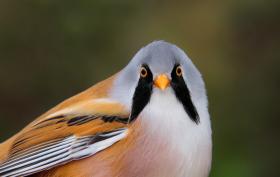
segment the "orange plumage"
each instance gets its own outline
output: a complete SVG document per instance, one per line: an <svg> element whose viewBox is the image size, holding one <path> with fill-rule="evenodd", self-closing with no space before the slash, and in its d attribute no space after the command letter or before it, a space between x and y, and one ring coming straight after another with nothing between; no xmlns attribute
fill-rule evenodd
<svg viewBox="0 0 280 177"><path fill-rule="evenodd" d="M104 122L103 120L96 118L83 124L75 126L67 126L66 123L71 117L96 114L101 115L127 117L128 114L122 105L115 103L98 102L96 103L93 101L102 98L106 98L110 83L111 85L114 76L98 84L75 96L63 102L41 116L34 121L17 134L8 140L0 144L0 162L4 162L10 158L23 152L27 149L46 142L64 138L73 135L80 137L90 135L94 135L100 132L105 132L128 126L126 124L118 122ZM77 166L74 162L66 166L58 167L53 170L37 174L40 176L44 176L44 174L51 174L55 176L84 176L83 173L86 174L86 169L81 173L73 167L73 172L70 170L63 170L68 168L72 169L70 165L74 164ZM77 162L80 163L86 163L89 159ZM100 155L102 160L104 158L101 154L94 158L96 160ZM56 122L62 119L62 115L64 120L59 123ZM91 171L92 169L85 166L85 168Z"/></svg>
<svg viewBox="0 0 280 177"><path fill-rule="evenodd" d="M21 131L0 145L0 176L7 177L21 176L56 177L170 177L204 177L208 176L211 164L211 153L212 149L211 130L207 98L203 80L199 72L186 55L176 46L162 41L158 41L150 44L139 51L132 60L122 71L79 94L63 102L36 119Z"/></svg>

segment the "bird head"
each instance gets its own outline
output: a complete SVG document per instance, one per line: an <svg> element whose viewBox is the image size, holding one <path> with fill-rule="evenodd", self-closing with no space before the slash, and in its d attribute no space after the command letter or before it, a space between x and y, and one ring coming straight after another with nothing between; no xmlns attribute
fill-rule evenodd
<svg viewBox="0 0 280 177"><path fill-rule="evenodd" d="M168 93L174 94L193 123L199 124L200 120L200 107L207 108L207 99L203 81L200 73L189 58L181 49L174 45L163 41L155 41L140 49L127 66L118 74L111 92L112 97L126 106L131 111L130 122L137 118L149 102L153 94L160 94L163 98Z"/></svg>

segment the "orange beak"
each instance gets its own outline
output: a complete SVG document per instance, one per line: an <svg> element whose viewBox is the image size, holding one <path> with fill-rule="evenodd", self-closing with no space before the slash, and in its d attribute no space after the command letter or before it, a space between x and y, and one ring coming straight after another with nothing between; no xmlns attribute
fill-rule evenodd
<svg viewBox="0 0 280 177"><path fill-rule="evenodd" d="M154 81L154 85L159 88L159 89L164 90L170 85L170 80L167 75L163 74L159 75L158 75Z"/></svg>

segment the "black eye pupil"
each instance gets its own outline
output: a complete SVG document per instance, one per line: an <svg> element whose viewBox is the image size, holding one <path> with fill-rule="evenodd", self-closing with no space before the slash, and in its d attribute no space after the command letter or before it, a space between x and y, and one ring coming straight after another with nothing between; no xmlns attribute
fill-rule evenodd
<svg viewBox="0 0 280 177"><path fill-rule="evenodd" d="M180 73L181 73L181 69L179 67L177 72Z"/></svg>

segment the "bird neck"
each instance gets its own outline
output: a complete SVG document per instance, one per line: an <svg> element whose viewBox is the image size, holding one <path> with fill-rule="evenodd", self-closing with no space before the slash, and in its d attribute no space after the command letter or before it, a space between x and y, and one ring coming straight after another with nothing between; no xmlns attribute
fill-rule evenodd
<svg viewBox="0 0 280 177"><path fill-rule="evenodd" d="M144 136L139 141L145 151L145 147L154 147L156 150L154 154L155 161L164 161L167 163L160 164L165 167L169 165L174 167L170 171L172 173L167 176L207 176L209 172L211 161L212 142L211 141L211 130L209 117L207 109L200 109L201 118L201 122L197 124L189 118L182 105L177 99L172 89L165 90L167 91L154 90L150 101L139 117ZM180 164L181 168L175 167L174 163ZM165 153L160 156L158 153L160 151ZM151 153L151 150L147 149L146 151Z"/></svg>

